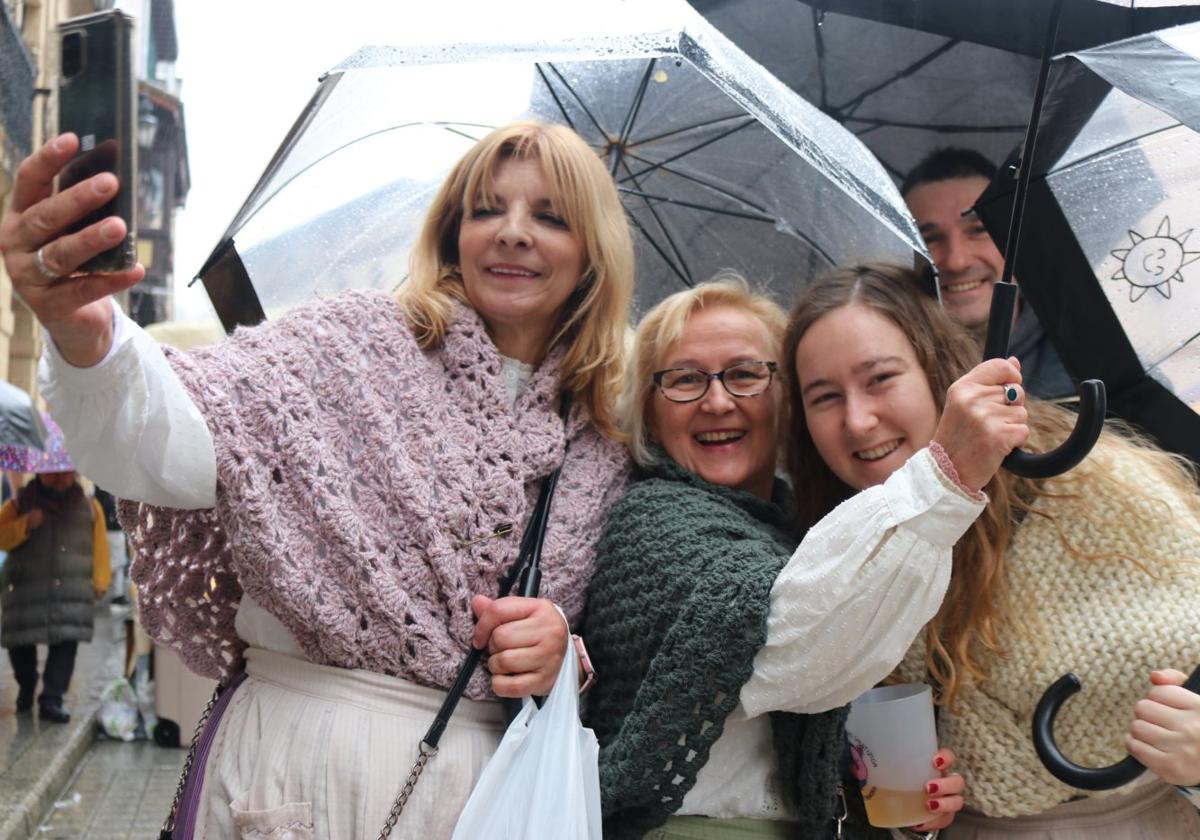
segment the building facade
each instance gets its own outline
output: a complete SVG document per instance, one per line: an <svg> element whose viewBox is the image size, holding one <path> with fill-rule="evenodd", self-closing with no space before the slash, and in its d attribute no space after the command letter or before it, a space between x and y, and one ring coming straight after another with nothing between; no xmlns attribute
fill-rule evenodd
<svg viewBox="0 0 1200 840"><path fill-rule="evenodd" d="M139 257L147 269L147 278L121 302L143 324L170 318L172 297L174 212L185 200L189 183L183 112L174 65L178 53L172 0L137 0L114 3L137 20L135 45L139 103L139 217ZM0 211L8 206L17 165L33 150L41 146L55 131L53 88L57 81L59 54L56 26L64 20L115 6L112 0L0 0ZM42 333L30 310L13 293L11 280L0 262L0 378L36 394L36 365L42 349Z"/></svg>

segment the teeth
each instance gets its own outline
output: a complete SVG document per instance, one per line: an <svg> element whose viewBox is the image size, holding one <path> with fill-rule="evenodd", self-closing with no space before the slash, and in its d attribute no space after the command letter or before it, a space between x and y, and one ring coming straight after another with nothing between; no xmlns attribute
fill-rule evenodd
<svg viewBox="0 0 1200 840"><path fill-rule="evenodd" d="M491 273L502 275L513 276L532 277L536 275L536 272L528 270L501 268L494 267L490 269Z"/></svg>
<svg viewBox="0 0 1200 840"><path fill-rule="evenodd" d="M862 450L854 453L855 457L861 460L872 461L881 459L894 451L899 447L901 442L897 439L886 444L866 450Z"/></svg>
<svg viewBox="0 0 1200 840"><path fill-rule="evenodd" d="M969 281L965 282L952 284L944 284L942 287L945 292L955 293L969 291L978 288L982 285L982 281Z"/></svg>
<svg viewBox="0 0 1200 840"><path fill-rule="evenodd" d="M739 431L718 431L716 432L710 432L700 433L694 436L700 443L718 443L741 438L746 433Z"/></svg>

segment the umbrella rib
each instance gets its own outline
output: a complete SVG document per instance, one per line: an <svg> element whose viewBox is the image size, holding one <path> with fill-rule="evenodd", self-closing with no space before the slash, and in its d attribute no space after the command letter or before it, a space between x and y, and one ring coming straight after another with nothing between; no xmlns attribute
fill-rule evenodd
<svg viewBox="0 0 1200 840"><path fill-rule="evenodd" d="M620 132L617 144L612 147L614 152L613 159L610 169L610 173L615 176L624 150L645 97L646 92L657 59L651 58L649 61Z"/></svg>
<svg viewBox="0 0 1200 840"><path fill-rule="evenodd" d="M811 10L814 46L818 61L818 76L820 84L820 99L819 106L822 111L828 113L829 107L827 92L827 70L825 54L825 45L822 30L824 11L813 6Z"/></svg>
<svg viewBox="0 0 1200 840"><path fill-rule="evenodd" d="M639 197L651 202L651 200L716 214L770 223L774 224L777 220L773 217L761 213L757 214L701 204L649 193L625 187L618 187L619 192Z"/></svg>
<svg viewBox="0 0 1200 840"><path fill-rule="evenodd" d="M638 223L639 228L645 237L680 278L687 286L692 287L691 272L682 253L653 204L649 200L642 198L647 210L654 219L679 263L678 267L668 258L659 245L650 235L644 226ZM631 173L628 176L640 192L641 186L636 176ZM622 159L621 164L628 172L630 168L626 159ZM636 222L636 218L630 214L630 218Z"/></svg>
<svg viewBox="0 0 1200 840"><path fill-rule="evenodd" d="M660 134L642 138L628 144L630 148L655 142L672 137L676 135L711 127L734 120L745 119L746 113L739 113L704 121L668 131Z"/></svg>
<svg viewBox="0 0 1200 840"><path fill-rule="evenodd" d="M572 130L576 130L575 124L547 76L541 64L534 64L538 74L559 110L559 111L566 123Z"/></svg>
<svg viewBox="0 0 1200 840"><path fill-rule="evenodd" d="M603 138L607 139L607 133L583 100L553 63L547 61L547 65L567 91L576 102Z"/></svg>
<svg viewBox="0 0 1200 840"><path fill-rule="evenodd" d="M981 126L946 124L930 124L851 116L846 116L845 122L860 123L873 129L884 127L906 128L937 131L944 133L1004 133L1024 130L1025 126L1021 125L997 125Z"/></svg>
<svg viewBox="0 0 1200 840"><path fill-rule="evenodd" d="M711 191L749 207L764 215L769 215L766 208L719 185L674 168L664 164L657 168L667 173L699 185ZM650 163L637 155L629 156L642 163Z"/></svg>
<svg viewBox="0 0 1200 840"><path fill-rule="evenodd" d="M1184 349L1190 344L1200 338L1200 332L1197 333L1187 338L1178 346L1159 359L1146 367L1147 373L1157 368Z"/></svg>
<svg viewBox="0 0 1200 840"><path fill-rule="evenodd" d="M866 99L884 89L909 76L943 55L960 43L959 39L950 39L927 55L895 73L884 81L872 87L860 92L857 96L843 104L832 109L836 113L847 117L863 103Z"/></svg>
<svg viewBox="0 0 1200 840"><path fill-rule="evenodd" d="M632 180L654 170L659 169L670 163L727 137L757 122L754 118L748 116L745 122L698 144L682 151L658 163L650 163L646 169L635 173L631 171L627 178Z"/></svg>
<svg viewBox="0 0 1200 840"><path fill-rule="evenodd" d="M669 256L650 234L642 223L635 217L630 215L630 220L642 233L644 238L653 248L667 265L672 272L689 288L694 285L690 278L673 262Z"/></svg>
<svg viewBox="0 0 1200 840"><path fill-rule="evenodd" d="M1181 127L1182 123L1176 123L1133 137L1127 137L1116 145L1111 145L1080 158L1063 167L1053 170L1052 175L1067 172L1077 167L1091 162L1106 155L1116 153L1121 147L1136 143L1160 133L1171 131Z"/></svg>

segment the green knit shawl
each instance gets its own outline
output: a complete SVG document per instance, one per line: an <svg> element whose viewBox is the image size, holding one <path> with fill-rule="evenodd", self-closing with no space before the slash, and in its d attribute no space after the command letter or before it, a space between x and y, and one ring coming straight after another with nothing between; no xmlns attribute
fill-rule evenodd
<svg viewBox="0 0 1200 840"><path fill-rule="evenodd" d="M797 543L788 531L789 491L777 480L771 503L742 491L714 485L679 467L659 450L657 465L642 469L634 484L614 507L597 551L597 570L590 585L584 632L599 678L588 698L588 721L601 743L600 767L605 839L639 838L678 810L739 700L740 689L750 678L755 654L765 643L770 589ZM799 818L797 838L829 837L837 784L837 766L843 752L846 708L815 715L771 713L773 738L783 780Z"/></svg>

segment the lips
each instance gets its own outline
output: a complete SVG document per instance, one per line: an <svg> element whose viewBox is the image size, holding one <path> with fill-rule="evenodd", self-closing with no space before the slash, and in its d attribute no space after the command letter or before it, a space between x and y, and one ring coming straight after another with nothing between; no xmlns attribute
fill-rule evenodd
<svg viewBox="0 0 1200 840"><path fill-rule="evenodd" d="M522 278L533 278L539 276L540 272L523 266L512 264L495 264L487 266L487 272L496 276Z"/></svg>
<svg viewBox="0 0 1200 840"><path fill-rule="evenodd" d="M856 459L869 462L877 461L889 455L901 446L902 439L896 439L886 443L866 449L856 451L853 454Z"/></svg>
<svg viewBox="0 0 1200 840"><path fill-rule="evenodd" d="M746 433L744 430L717 430L698 433L693 436L698 443L703 446L717 446L738 441L745 437Z"/></svg>
<svg viewBox="0 0 1200 840"><path fill-rule="evenodd" d="M951 284L945 284L941 287L944 292L953 293L959 293L974 290L982 286L982 281L970 281L966 282Z"/></svg>

